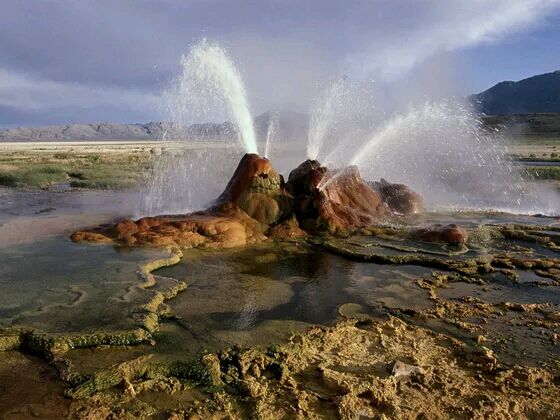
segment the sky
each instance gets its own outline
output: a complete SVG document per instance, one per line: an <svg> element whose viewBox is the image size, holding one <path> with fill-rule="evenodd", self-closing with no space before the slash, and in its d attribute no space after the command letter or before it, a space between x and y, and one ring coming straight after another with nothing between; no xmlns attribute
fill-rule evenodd
<svg viewBox="0 0 560 420"><path fill-rule="evenodd" d="M198 0L119 0L43 1L0 0L0 127L97 122L143 122L165 119L161 105L162 93L180 70L181 56L187 54L192 45L204 38L220 43L227 49L243 76L252 112L256 115L270 109L285 109L305 112L322 87L334 78L344 75L352 79L373 81L381 89L401 102L465 95L482 91L503 80L515 80L560 69L560 0Z"/></svg>

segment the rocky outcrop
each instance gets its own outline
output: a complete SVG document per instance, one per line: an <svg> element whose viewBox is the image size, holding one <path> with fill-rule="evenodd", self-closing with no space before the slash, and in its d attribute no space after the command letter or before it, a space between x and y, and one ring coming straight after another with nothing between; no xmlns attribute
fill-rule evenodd
<svg viewBox="0 0 560 420"><path fill-rule="evenodd" d="M146 217L136 221L130 220L119 221L114 227L75 232L70 238L75 241L104 242L114 241L127 245L140 245L157 246L176 245L182 248L206 247L211 248L228 248L258 242L267 239L265 233L269 228L291 214L291 197L282 187L283 181L281 177L272 167L269 161L253 154L247 154L241 160L233 176L223 192L212 207L208 210L187 215Z"/></svg>
<svg viewBox="0 0 560 420"><path fill-rule="evenodd" d="M298 238L302 238L307 236L307 234L304 230L300 228L297 218L293 217L287 220L272 227L269 230L266 234L270 239L279 240L288 240Z"/></svg>
<svg viewBox="0 0 560 420"><path fill-rule="evenodd" d="M428 242L437 242L455 244L464 244L468 238L468 233L465 229L455 224L443 225L437 224L427 228L416 230L418 231L413 232L413 237Z"/></svg>
<svg viewBox="0 0 560 420"><path fill-rule="evenodd" d="M289 177L287 188L294 196L294 212L304 228L312 232L349 233L372 224L379 223L391 216L390 210L383 202L379 193L373 190L361 177L357 167L350 167L337 171L329 171L316 161L307 160L293 170Z"/></svg>
<svg viewBox="0 0 560 420"><path fill-rule="evenodd" d="M103 242L115 241L129 246L133 245L156 246L176 245L182 248L195 248L199 246L213 248L228 248L258 242L267 238L264 236L267 226L250 217L244 212L231 203L227 203L212 211L199 212L184 216L167 216L142 218L136 221L126 220L117 223L115 227L106 229L100 228L93 231L78 231L71 235L72 241Z"/></svg>
<svg viewBox="0 0 560 420"><path fill-rule="evenodd" d="M394 184L388 182L382 178L379 182L373 182L369 183L375 191L379 193L384 203L386 203L392 212L406 216L420 213L423 209L423 202L422 197L407 186L403 184Z"/></svg>
<svg viewBox="0 0 560 420"><path fill-rule="evenodd" d="M353 166L332 172L315 160L307 160L291 172L287 183L274 169L269 160L254 154L245 154L225 189L212 206L205 211L185 215L148 217L137 220L123 220L112 226L74 233L70 238L75 241L104 242L115 241L125 245L178 246L182 248L205 247L233 247L261 241L269 238L282 240L302 237L308 234L351 234L387 220L396 215L416 213L421 207L421 197L406 186L383 181L372 186L362 179L357 167ZM444 239L453 236L453 232L442 232Z"/></svg>
<svg viewBox="0 0 560 420"><path fill-rule="evenodd" d="M291 214L291 198L283 188L283 179L273 168L269 160L254 154L246 154L241 160L231 179L217 201L218 206L233 202L250 217L266 225L276 224L284 215L284 219Z"/></svg>

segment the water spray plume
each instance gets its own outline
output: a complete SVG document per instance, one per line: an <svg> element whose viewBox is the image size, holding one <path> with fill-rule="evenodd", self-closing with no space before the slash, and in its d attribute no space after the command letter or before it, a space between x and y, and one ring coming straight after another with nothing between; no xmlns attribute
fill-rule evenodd
<svg viewBox="0 0 560 420"><path fill-rule="evenodd" d="M326 88L316 99L312 104L308 134L307 154L309 159L318 160L327 165L342 160L349 159L363 139L372 129L378 116L375 92L372 85L365 82L359 83L343 77L337 79Z"/></svg>
<svg viewBox="0 0 560 420"><path fill-rule="evenodd" d="M373 133L348 163L358 166L367 180L385 178L392 182L401 182L407 184L423 196L428 206L433 209L444 208L452 209L495 210L529 213L553 213L556 204L550 202L552 195L538 190L536 186L526 180L521 170L508 160L504 139L484 129L482 121L475 116L469 108L459 104L443 102L439 103L427 103L390 119Z"/></svg>
<svg viewBox="0 0 560 420"><path fill-rule="evenodd" d="M316 160L330 130L336 125L338 114L338 106L344 91L344 81L340 79L335 81L332 85L317 98L312 106L309 126L307 150L307 157L312 160Z"/></svg>
<svg viewBox="0 0 560 420"><path fill-rule="evenodd" d="M160 213L181 213L203 209L218 195L237 164L240 155L244 153L258 153L254 127L242 79L233 62L224 49L215 43L204 40L192 47L189 54L181 58L181 71L178 77L174 79L164 95L164 110L170 122L162 147L164 153L155 160L152 176L146 190L142 193L139 211L141 215ZM200 130L190 131L191 123L201 123L202 131L206 122L232 121L233 125L224 123L220 126L229 131L220 138L216 138L215 130L210 129L209 134L202 139ZM170 149L166 150L166 140L181 141ZM227 142L235 132L238 137L238 142Z"/></svg>
<svg viewBox="0 0 560 420"><path fill-rule="evenodd" d="M264 153L264 157L269 158L270 149L276 133L277 127L277 122L275 118L271 117L268 124L266 139L265 149Z"/></svg>
<svg viewBox="0 0 560 420"><path fill-rule="evenodd" d="M182 72L173 87L168 93L171 116L175 122L184 127L193 122L201 122L231 120L236 125L240 141L246 153L258 153L256 137L246 93L242 78L233 61L220 45L204 40L191 48L189 55L181 58Z"/></svg>

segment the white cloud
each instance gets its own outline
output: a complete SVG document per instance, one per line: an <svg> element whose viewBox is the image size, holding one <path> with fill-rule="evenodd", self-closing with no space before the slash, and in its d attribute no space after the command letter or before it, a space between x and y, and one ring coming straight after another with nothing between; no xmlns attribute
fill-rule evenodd
<svg viewBox="0 0 560 420"><path fill-rule="evenodd" d="M372 77L379 81L395 81L404 86L407 77L416 77L415 69L428 74L424 79L411 81L423 92L444 84L457 56L445 53L492 42L499 42L514 34L534 28L543 23L560 4L560 0L356 0L345 2L338 0L309 0L304 2L263 0L258 2L222 0L182 2L178 0L161 2L100 0L96 2L73 2L71 7L63 2L5 2L0 15L0 105L14 109L47 111L56 108L96 108L111 107L112 111L103 111L110 117L125 119L130 117L126 110L138 110L133 118L158 118L158 95L179 69L180 56L188 52L188 46L203 37L224 44L234 58L244 76L252 112L259 113L271 108L286 108L304 110L324 83L343 74L360 77ZM53 119L65 123L66 115L61 110ZM28 119L32 124L35 115L32 111ZM448 84L453 86L454 78L448 77Z"/></svg>
<svg viewBox="0 0 560 420"><path fill-rule="evenodd" d="M107 105L127 107L135 109L150 108L154 109L159 104L159 98L154 95L138 91L120 88L59 82L40 79L22 74L0 69L0 104L24 110L37 111L59 107L91 107Z"/></svg>
<svg viewBox="0 0 560 420"><path fill-rule="evenodd" d="M475 46L480 44L500 41L508 35L531 28L540 23L550 13L560 5L560 0L434 0L426 2L404 2L392 3L396 8L403 7L403 16L392 20L382 20L374 21L369 29L365 29L361 44L346 58L354 74L372 74L383 79L391 79L398 78L434 54ZM404 10L407 5L409 10ZM413 17L416 12L417 18Z"/></svg>

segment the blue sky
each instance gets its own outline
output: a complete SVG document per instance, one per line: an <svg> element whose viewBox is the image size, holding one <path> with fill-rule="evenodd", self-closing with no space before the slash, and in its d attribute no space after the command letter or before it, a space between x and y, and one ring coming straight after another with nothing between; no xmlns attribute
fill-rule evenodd
<svg viewBox="0 0 560 420"><path fill-rule="evenodd" d="M457 61L462 68L462 72L466 78L464 92L477 92L485 89L500 81L507 80L519 80L537 74L560 70L560 11L558 10L549 15L537 28L512 35L495 44L485 44L476 46L457 53Z"/></svg>
<svg viewBox="0 0 560 420"><path fill-rule="evenodd" d="M165 118L161 111L161 93L179 71L180 59L198 39L206 37L225 46L243 74L252 110L256 115L271 108L305 111L322 86L337 76L346 75L357 80L375 80L378 86L398 102L439 98L448 95L461 96L481 91L502 80L517 80L531 75L560 69L560 0L179 0L92 0L74 1L50 0L38 1L0 0L0 126L37 125L103 121L140 122Z"/></svg>

